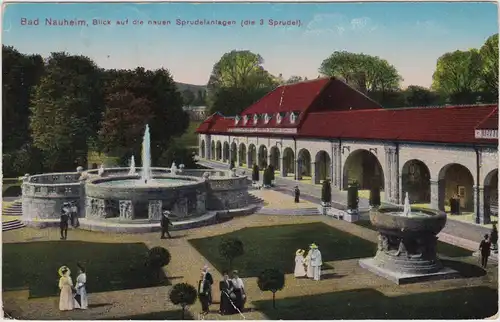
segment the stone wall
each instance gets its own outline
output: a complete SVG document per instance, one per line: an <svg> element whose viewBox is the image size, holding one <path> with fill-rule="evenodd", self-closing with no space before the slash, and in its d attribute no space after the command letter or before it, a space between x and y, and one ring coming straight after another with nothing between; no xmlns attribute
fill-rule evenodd
<svg viewBox="0 0 500 322"><path fill-rule="evenodd" d="M219 210L243 208L248 205L249 196L248 193L248 182L247 177L237 177L233 178L208 179L209 190L207 202L207 210Z"/></svg>

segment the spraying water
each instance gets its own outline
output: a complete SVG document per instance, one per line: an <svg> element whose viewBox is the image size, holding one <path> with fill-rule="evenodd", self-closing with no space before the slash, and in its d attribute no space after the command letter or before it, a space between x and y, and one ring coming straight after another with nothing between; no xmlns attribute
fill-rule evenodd
<svg viewBox="0 0 500 322"><path fill-rule="evenodd" d="M136 173L135 160L134 156L132 156L130 162L130 168L129 175L135 175Z"/></svg>
<svg viewBox="0 0 500 322"><path fill-rule="evenodd" d="M402 215L405 216L409 216L411 213L411 208L408 193L407 191L405 194L404 202L404 206Z"/></svg>
<svg viewBox="0 0 500 322"><path fill-rule="evenodd" d="M151 169L151 163L150 140L150 134L149 125L146 125L146 127L143 139L142 148L142 171L141 178L143 182L147 184L151 180L152 176Z"/></svg>

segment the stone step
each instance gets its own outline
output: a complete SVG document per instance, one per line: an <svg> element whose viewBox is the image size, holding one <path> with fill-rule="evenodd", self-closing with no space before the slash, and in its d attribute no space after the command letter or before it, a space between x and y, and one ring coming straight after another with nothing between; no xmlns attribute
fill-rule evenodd
<svg viewBox="0 0 500 322"><path fill-rule="evenodd" d="M25 227L25 226L21 221L17 220L10 220L12 221L3 222L2 225L2 231L8 231Z"/></svg>
<svg viewBox="0 0 500 322"><path fill-rule="evenodd" d="M272 215L292 215L301 216L316 215L320 215L320 212L315 208L311 208L289 209L284 209L268 208L264 207L258 212L259 214Z"/></svg>
<svg viewBox="0 0 500 322"><path fill-rule="evenodd" d="M22 214L22 209L18 210L16 209L5 209L4 211L3 209L3 214Z"/></svg>

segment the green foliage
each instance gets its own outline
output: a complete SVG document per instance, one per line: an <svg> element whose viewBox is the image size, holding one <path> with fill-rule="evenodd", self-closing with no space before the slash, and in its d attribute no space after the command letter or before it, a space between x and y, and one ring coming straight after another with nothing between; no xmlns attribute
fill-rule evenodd
<svg viewBox="0 0 500 322"><path fill-rule="evenodd" d="M273 294L273 306L275 309L275 293L283 289L285 285L285 275L283 272L276 269L265 269L258 277L257 283L260 290L263 291L271 291Z"/></svg>
<svg viewBox="0 0 500 322"><path fill-rule="evenodd" d="M356 183L354 183L348 187L348 209L355 210L359 209L358 208L359 201L358 190L358 184Z"/></svg>
<svg viewBox="0 0 500 322"><path fill-rule="evenodd" d="M169 264L171 259L171 255L168 250L162 247L157 246L152 248L148 251L147 261L147 265L153 269L160 269L165 266Z"/></svg>
<svg viewBox="0 0 500 322"><path fill-rule="evenodd" d="M177 165L184 164L186 168L195 168L196 164L194 157L193 151L187 147L183 146L175 139L171 139L166 150L162 154L160 158L156 164L161 167L170 167L173 161L175 161Z"/></svg>
<svg viewBox="0 0 500 322"><path fill-rule="evenodd" d="M186 106L192 106L196 98L194 93L190 90L187 89L181 92L182 95L183 103Z"/></svg>
<svg viewBox="0 0 500 322"><path fill-rule="evenodd" d="M381 205L381 201L380 188L377 186L375 186L370 189L370 191L369 204L376 207Z"/></svg>
<svg viewBox="0 0 500 322"><path fill-rule="evenodd" d="M331 184L329 179L323 181L322 185L321 198L322 202L326 203L330 203L331 201Z"/></svg>
<svg viewBox="0 0 500 322"><path fill-rule="evenodd" d="M29 143L24 145L18 149L14 151L8 152L4 152L2 156L2 170L4 176L10 176L17 177L22 176L26 173L34 174L43 172L44 169L41 160L43 160L43 156L40 150L34 147Z"/></svg>
<svg viewBox="0 0 500 322"><path fill-rule="evenodd" d="M479 53L480 53L482 65L481 76L482 74L483 87L483 91L486 95L490 95L492 100L490 101L495 101L498 99L499 75L499 54L498 37L498 33L489 37L480 49Z"/></svg>
<svg viewBox="0 0 500 322"><path fill-rule="evenodd" d="M271 167L269 166L264 170L263 177L263 185L266 186L271 186L272 182L272 178L273 172Z"/></svg>
<svg viewBox="0 0 500 322"><path fill-rule="evenodd" d="M254 164L252 170L252 181L258 182L260 179L260 177L259 168L257 164Z"/></svg>
<svg viewBox="0 0 500 322"><path fill-rule="evenodd" d="M232 263L234 259L244 254L244 248L243 244L241 240L237 238L230 238L226 239L223 239L219 245L219 254L229 262L229 268L232 269Z"/></svg>
<svg viewBox="0 0 500 322"><path fill-rule="evenodd" d="M184 319L186 306L192 305L196 302L197 296L197 292L196 288L191 285L187 283L181 283L173 286L169 294L169 298L171 302L175 305L180 305L182 308L182 319Z"/></svg>

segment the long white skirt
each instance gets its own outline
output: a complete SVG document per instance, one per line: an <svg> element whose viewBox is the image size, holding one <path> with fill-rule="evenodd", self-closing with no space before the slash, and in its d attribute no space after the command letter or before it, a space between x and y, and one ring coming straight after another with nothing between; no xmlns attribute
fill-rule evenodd
<svg viewBox="0 0 500 322"><path fill-rule="evenodd" d="M308 264L307 265L307 277L309 278L313 278L314 274L313 272L313 268L310 263Z"/></svg>
<svg viewBox="0 0 500 322"><path fill-rule="evenodd" d="M304 264L300 262L296 262L295 266L294 275L296 277L302 277L306 276L306 272L304 266Z"/></svg>
<svg viewBox="0 0 500 322"><path fill-rule="evenodd" d="M81 297L80 302L81 300L81 306L75 299L75 308L80 309L87 309L88 307L88 296L85 287L80 287L82 288L77 289L77 295L78 293Z"/></svg>
<svg viewBox="0 0 500 322"><path fill-rule="evenodd" d="M62 287L60 295L59 308L59 310L63 311L72 310L74 309L74 300L71 286L67 285L66 285Z"/></svg>

